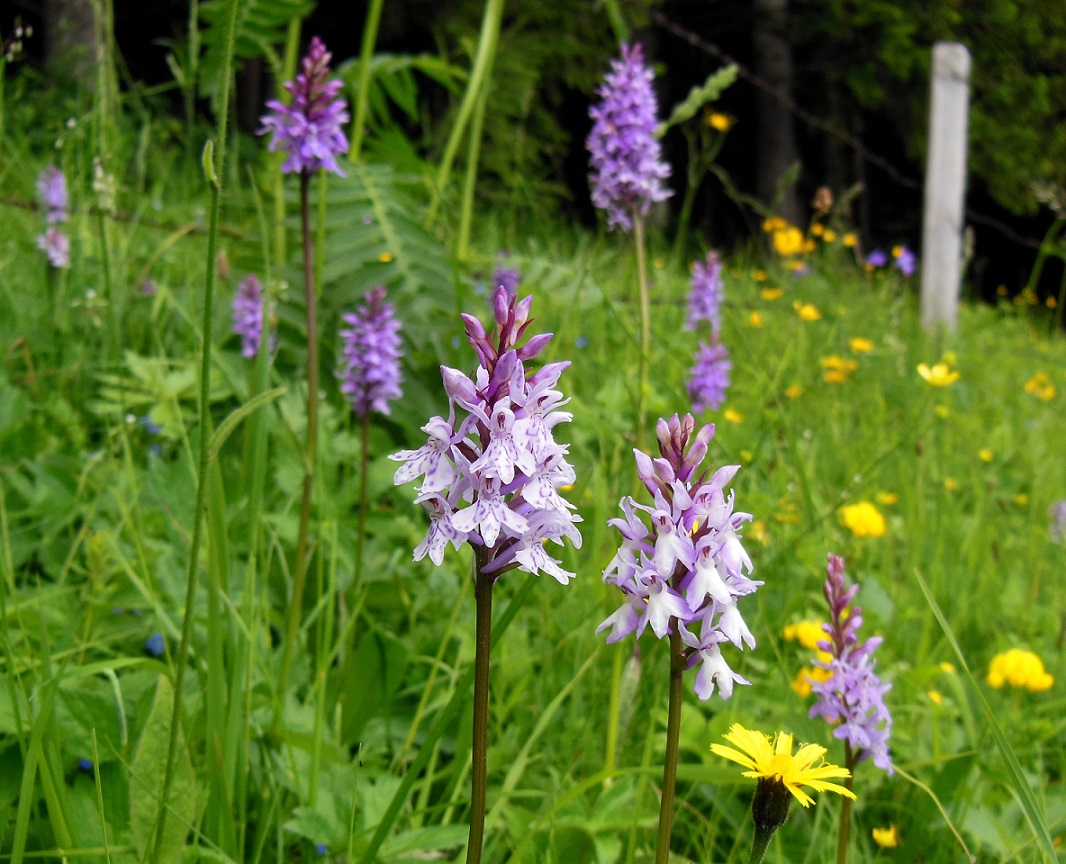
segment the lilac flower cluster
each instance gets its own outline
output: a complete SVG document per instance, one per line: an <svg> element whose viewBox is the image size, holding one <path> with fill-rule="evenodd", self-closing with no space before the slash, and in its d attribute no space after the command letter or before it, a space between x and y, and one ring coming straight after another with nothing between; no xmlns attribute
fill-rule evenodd
<svg viewBox="0 0 1066 864"><path fill-rule="evenodd" d="M732 366L728 349L720 341L721 319L721 305L724 294L720 260L716 252L707 253L706 263L694 262L688 313L685 329L693 331L702 319L710 323L711 335L710 341L701 341L698 345L695 364L691 371L687 391L695 411L716 410L724 400L729 383L729 372Z"/></svg>
<svg viewBox="0 0 1066 864"><path fill-rule="evenodd" d="M516 567L531 573L546 572L565 585L573 576L546 552L545 540L561 545L563 536L580 548L581 536L574 524L582 520L557 490L573 483L576 474L565 458L567 447L554 442L553 428L573 416L558 409L568 401L556 388L561 373L569 366L569 361L550 363L532 374L524 367L553 338L551 333L532 335L521 348L516 346L530 324L531 295L519 301L500 286L493 294L493 314L497 327L494 341L477 318L462 314L467 338L479 357L479 365L471 377L458 370L441 366L442 376L449 403L448 418L434 416L423 428L430 438L420 449L403 451L389 458L403 463L394 474L398 485L424 477L416 499L430 514L430 529L413 554L416 561L427 556L439 566L449 541L457 550L464 541L474 545L482 574L498 574Z"/></svg>
<svg viewBox="0 0 1066 864"><path fill-rule="evenodd" d="M821 716L834 727L834 737L848 742L859 762L870 757L876 766L891 774L893 769L888 747L893 720L884 702L884 696L891 688L891 684L882 684L874 669L873 653L882 641L881 637L872 637L859 645L857 632L863 621L860 606L849 606L860 586L845 587L843 558L829 553L824 593L829 606L830 620L822 627L830 638L819 643L819 648L833 656L827 661L815 660L813 665L829 672L829 677L823 682L811 679L812 691L818 697L810 712L811 717Z"/></svg>
<svg viewBox="0 0 1066 864"><path fill-rule="evenodd" d="M503 286L506 290L509 297L516 297L521 279L521 274L519 270L502 266L502 264L498 264L494 271L492 279L492 287L493 289ZM500 253L501 259L505 253Z"/></svg>
<svg viewBox="0 0 1066 864"><path fill-rule="evenodd" d="M268 149L272 151L284 150L289 156L282 167L283 173L312 172L320 168L345 176L335 158L348 151L349 143L341 128L349 119L346 102L336 96L343 86L341 79L329 79L331 54L316 35L311 41L308 52L302 62L302 71L294 82L285 82L284 87L293 95L293 105L286 106L276 99L266 103L270 113L261 118L262 126L258 134L273 133Z"/></svg>
<svg viewBox="0 0 1066 864"><path fill-rule="evenodd" d="M622 46L622 58L611 62L612 69L596 92L601 101L589 109L594 124L586 143L590 153L592 200L595 206L607 211L609 228L619 227L627 231L631 230L633 212L646 215L652 203L664 200L673 193L661 184L670 174L670 168L661 158L661 145L655 134L659 106L652 86L653 74L644 63L641 44Z"/></svg>
<svg viewBox="0 0 1066 864"><path fill-rule="evenodd" d="M46 215L47 228L37 239L37 247L46 254L52 267L59 268L66 268L70 266L70 240L66 233L57 226L68 220L68 197L66 181L63 173L56 165L50 165L39 174L36 184L39 198Z"/></svg>
<svg viewBox="0 0 1066 864"><path fill-rule="evenodd" d="M386 292L380 285L365 295L365 305L360 306L356 313L343 315L343 321L347 326L340 330L341 360L335 376L341 381L340 389L360 418L365 418L371 410L384 414L390 414L389 401L402 397L400 360L403 356L400 335L401 324L394 314L393 304L385 301Z"/></svg>
<svg viewBox="0 0 1066 864"><path fill-rule="evenodd" d="M608 520L622 535L622 544L604 572L604 582L618 586L626 597L622 606L597 627L597 633L610 627L609 644L635 632L639 637L649 625L660 640L676 627L684 645L688 667L701 663L694 689L701 700L711 698L716 683L723 699L731 697L734 682L750 683L731 670L721 653L721 644L727 641L739 648L754 648L755 640L738 611L737 601L762 585L749 578L753 565L742 545L738 530L752 515L733 511L734 495L723 491L740 466L723 466L708 478L706 470L696 476L715 431L713 423L703 427L693 436L695 424L690 413L681 418L676 414L668 420L659 419L656 430L661 458L655 459L635 449L638 476L654 498L654 506L641 505L628 495L619 502L625 517ZM699 626L698 636L689 629Z"/></svg>
<svg viewBox="0 0 1066 864"><path fill-rule="evenodd" d="M263 330L264 306L263 286L256 275L250 273L239 285L233 299L232 308L233 332L242 338L242 356L249 359L256 357L258 353ZM276 335L271 331L269 338L269 349L272 354L276 346ZM271 303L268 318L273 316L273 304Z"/></svg>

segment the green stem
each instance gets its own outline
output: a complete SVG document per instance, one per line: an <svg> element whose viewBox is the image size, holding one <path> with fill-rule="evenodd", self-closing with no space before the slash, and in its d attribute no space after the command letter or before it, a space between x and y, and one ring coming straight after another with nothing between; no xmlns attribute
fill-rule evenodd
<svg viewBox="0 0 1066 864"><path fill-rule="evenodd" d="M300 205L304 258L305 298L307 310L307 364L308 390L304 477L292 590L278 686L279 701L276 709L274 731L279 735L284 719L284 705L301 618L304 590L309 563L308 548L308 537L313 495L313 485L317 455L318 385L318 365L316 299L309 211L309 192L310 174L306 170L300 174Z"/></svg>
<svg viewBox="0 0 1066 864"><path fill-rule="evenodd" d="M355 575L355 584L359 586L363 570L366 533L366 526L369 504L369 485L368 481L369 461L370 414L368 409L362 419L362 434L360 507L358 517L357 552Z"/></svg>
<svg viewBox="0 0 1066 864"><path fill-rule="evenodd" d="M764 831L756 830L753 841L751 852L749 856L748 864L761 864L769 844L773 836L774 831Z"/></svg>
<svg viewBox="0 0 1066 864"><path fill-rule="evenodd" d="M669 859L676 785L682 703L684 660L682 643L676 617L670 620L670 667L667 734L659 817L656 864L667 864Z"/></svg>
<svg viewBox="0 0 1066 864"><path fill-rule="evenodd" d="M238 0L230 0L222 65L220 110L217 122L217 160L211 167L211 199L201 334L199 381L199 457L196 499L193 517L193 528L188 561L181 641L177 654L174 684L174 696L162 790L154 836L152 861L161 861L161 852L174 775L180 729L185 677L194 618L194 603L206 500L210 437L210 372L216 251L221 202L222 182L219 167L224 165L227 135L228 103Z"/></svg>
<svg viewBox="0 0 1066 864"><path fill-rule="evenodd" d="M360 55L360 62L349 158L353 164L359 161L366 117L372 53L376 42L384 0L371 0L365 20Z"/></svg>
<svg viewBox="0 0 1066 864"><path fill-rule="evenodd" d="M837 864L846 864L850 830L850 819L852 798L841 795L841 808L837 852ZM847 790L852 791L854 782L854 772L856 760L856 755L852 750L850 742L845 742L845 764L849 773L843 784Z"/></svg>
<svg viewBox="0 0 1066 864"><path fill-rule="evenodd" d="M490 667L493 575L483 573L483 568L488 562L488 551L482 546L475 547L474 568L476 617L471 789L470 826L466 864L477 864L481 861L483 845L487 787L487 739Z"/></svg>
<svg viewBox="0 0 1066 864"><path fill-rule="evenodd" d="M651 334L649 289L646 270L645 240L643 219L640 213L634 209L632 216L637 262L641 321L641 348L639 362L639 383L636 436L636 448L642 450L644 446L646 423L646 409L648 390L649 361L651 352Z"/></svg>
<svg viewBox="0 0 1066 864"><path fill-rule="evenodd" d="M107 347L105 354L108 360L116 362L121 351L118 312L112 283L106 220L105 214L98 210L97 215L97 229L100 247L102 270L102 278L103 298L107 307L108 323L109 330L106 341Z"/></svg>

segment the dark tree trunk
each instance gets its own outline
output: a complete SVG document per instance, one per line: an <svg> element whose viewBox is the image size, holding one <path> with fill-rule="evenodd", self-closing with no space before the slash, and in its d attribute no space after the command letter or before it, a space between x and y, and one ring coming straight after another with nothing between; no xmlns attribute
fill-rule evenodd
<svg viewBox="0 0 1066 864"><path fill-rule="evenodd" d="M774 92L758 91L756 101L757 125L757 193L759 198L770 205L777 197L778 187L787 173L799 159L795 142L792 115L787 106L791 101L793 71L791 49L787 37L788 0L755 0L754 52L756 73ZM794 224L801 225L806 219L794 186L785 190L775 211Z"/></svg>
<svg viewBox="0 0 1066 864"><path fill-rule="evenodd" d="M96 80L96 52L95 35L97 27L96 18L90 0L44 0L45 57L47 64L60 67L87 90L93 90Z"/></svg>

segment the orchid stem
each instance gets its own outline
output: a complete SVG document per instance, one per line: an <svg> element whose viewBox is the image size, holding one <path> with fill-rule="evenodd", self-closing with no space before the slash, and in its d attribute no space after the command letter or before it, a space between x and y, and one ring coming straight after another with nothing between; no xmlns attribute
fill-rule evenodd
<svg viewBox="0 0 1066 864"><path fill-rule="evenodd" d="M487 791L487 738L490 668L493 575L482 572L488 561L487 550L482 546L474 546L474 565L476 617L474 694L473 716L470 826L466 864L480 864L482 855Z"/></svg>
<svg viewBox="0 0 1066 864"><path fill-rule="evenodd" d="M651 347L650 305L649 290L646 268L645 240L643 219L639 211L633 210L633 218L634 238L637 262L641 324L641 345L639 361L639 387L637 409L636 448L643 451L645 437L649 366Z"/></svg>
<svg viewBox="0 0 1066 864"><path fill-rule="evenodd" d="M852 799L848 796L842 795L837 854L837 864L846 864L850 830L850 819ZM848 776L843 780L843 785L849 792L853 790L856 755L853 751L850 742L845 741L845 765L848 771Z"/></svg>
<svg viewBox="0 0 1066 864"><path fill-rule="evenodd" d="M685 666L682 643L677 618L671 618L670 645L670 667L667 735L659 818L656 864L668 864L670 850L676 783L682 703L683 674Z"/></svg>

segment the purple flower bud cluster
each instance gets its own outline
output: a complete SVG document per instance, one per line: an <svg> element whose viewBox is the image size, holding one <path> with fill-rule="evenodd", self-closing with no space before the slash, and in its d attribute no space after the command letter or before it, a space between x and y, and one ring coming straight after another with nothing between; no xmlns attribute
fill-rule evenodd
<svg viewBox="0 0 1066 864"><path fill-rule="evenodd" d="M464 541L473 544L482 574L498 574L517 567L531 573L546 572L564 585L574 576L546 551L545 540L561 545L565 536L578 548L582 537L574 524L582 520L557 490L573 483L576 474L565 458L567 447L553 440L554 426L572 420L572 414L557 410L568 401L555 387L570 361L553 362L532 373L525 366L551 341L552 333L533 335L519 348L518 343L533 320L529 317L532 295L519 301L500 286L493 294L493 315L497 326L491 338L477 317L462 315L468 339L480 361L472 376L442 365L441 372L450 407L447 419L436 415L423 428L430 440L417 450L406 450L389 457L402 463L393 478L398 485L423 477L416 500L430 513L430 531L414 552L416 562L427 556L439 566L448 542L457 550Z"/></svg>
<svg viewBox="0 0 1066 864"><path fill-rule="evenodd" d="M601 101L590 108L590 116L594 123L586 143L590 155L592 204L607 211L609 229L620 228L631 231L633 211L646 216L652 203L664 200L673 193L661 184L670 174L670 167L661 159L661 145L655 134L659 106L652 86L653 73L644 63L641 44L622 46L621 60L611 60L611 70L597 91Z"/></svg>
<svg viewBox="0 0 1066 864"><path fill-rule="evenodd" d="M608 520L622 535L622 544L604 572L604 582L618 586L624 594L624 604L597 628L597 632L610 628L607 642L615 642L636 631L638 638L649 625L660 640L677 627L689 667L700 664L694 690L701 699L710 699L716 684L723 699L731 697L734 682L750 683L730 669L720 650L723 642L754 648L756 642L739 612L737 601L763 584L747 578L754 568L737 531L752 515L733 511L734 495L723 491L740 466L724 466L709 477L706 470L696 475L716 428L710 423L693 436L695 425L692 415L676 416L658 421L656 430L661 458L655 459L635 449L638 476L653 497L654 506L640 505L629 495L619 502L625 517Z"/></svg>
<svg viewBox="0 0 1066 864"><path fill-rule="evenodd" d="M233 299L232 308L233 332L242 338L242 356L249 359L256 357L258 353L263 330L264 304L263 286L256 275L250 273L239 285ZM269 339L269 349L272 354L276 346L276 335L271 331ZM273 302L268 312L268 317L273 317Z"/></svg>
<svg viewBox="0 0 1066 864"><path fill-rule="evenodd" d="M341 79L329 79L331 54L316 35L311 41L308 52L302 62L302 71L294 82L287 82L283 85L293 96L293 105L287 106L274 99L266 104L270 112L261 118L262 126L258 134L273 133L268 149L272 151L284 150L289 156L281 168L283 173L312 172L320 168L345 176L336 160L337 156L347 152L349 145L341 126L349 120L346 102L336 96L343 86Z"/></svg>
<svg viewBox="0 0 1066 864"><path fill-rule="evenodd" d="M715 411L724 402L727 388L730 382L729 375L732 365L727 347L714 337L710 342L701 341L697 349L695 364L691 371L687 391L694 411L699 412L706 410Z"/></svg>
<svg viewBox="0 0 1066 864"><path fill-rule="evenodd" d="M403 356L400 335L401 324L394 314L393 304L385 301L386 292L380 285L365 295L365 305L360 306L356 313L343 315L343 321L347 326L340 330L341 350L340 364L335 374L340 381L340 389L360 418L365 418L371 410L386 414L390 414L389 401L402 397L400 360Z"/></svg>
<svg viewBox="0 0 1066 864"><path fill-rule="evenodd" d="M47 228L37 239L37 247L46 254L52 267L57 268L66 268L70 266L70 239L58 226L68 220L68 197L66 181L63 173L56 165L50 165L39 174L36 185L42 207L45 211Z"/></svg>
<svg viewBox="0 0 1066 864"><path fill-rule="evenodd" d="M875 635L859 645L858 630L863 622L860 606L850 606L859 588L858 584L845 588L844 559L830 553L828 557L827 574L824 590L830 613L829 621L822 627L830 638L819 643L819 648L833 656L827 661L814 660L814 665L831 673L823 683L810 678L812 691L818 697L810 712L811 717L821 716L830 724L835 726L833 733L837 739L847 741L859 761L871 758L876 766L891 774L893 769L888 747L893 720L884 702L884 696L891 688L891 684L882 684L874 669L873 653L883 640Z"/></svg>
<svg viewBox="0 0 1066 864"><path fill-rule="evenodd" d="M717 337L721 329L721 306L724 295L723 281L721 275L722 263L717 253L711 250L706 257L706 263L697 261L693 263L689 308L684 330L695 330L701 320L707 321L710 325L713 336Z"/></svg>
<svg viewBox="0 0 1066 864"><path fill-rule="evenodd" d="M516 297L521 279L521 274L519 270L502 266L502 264L498 264L495 269L492 279L492 287L493 289L503 286L506 290L509 297ZM500 257L503 257L504 253L500 253Z"/></svg>
<svg viewBox="0 0 1066 864"><path fill-rule="evenodd" d="M706 263L694 262L689 306L685 330L694 330L700 321L705 320L710 324L711 336L709 341L701 340L697 348L696 361L691 371L687 389L694 411L717 410L724 400L729 383L729 372L732 366L727 347L720 342L721 312L724 290L721 274L722 264L716 252L712 251L706 255Z"/></svg>

